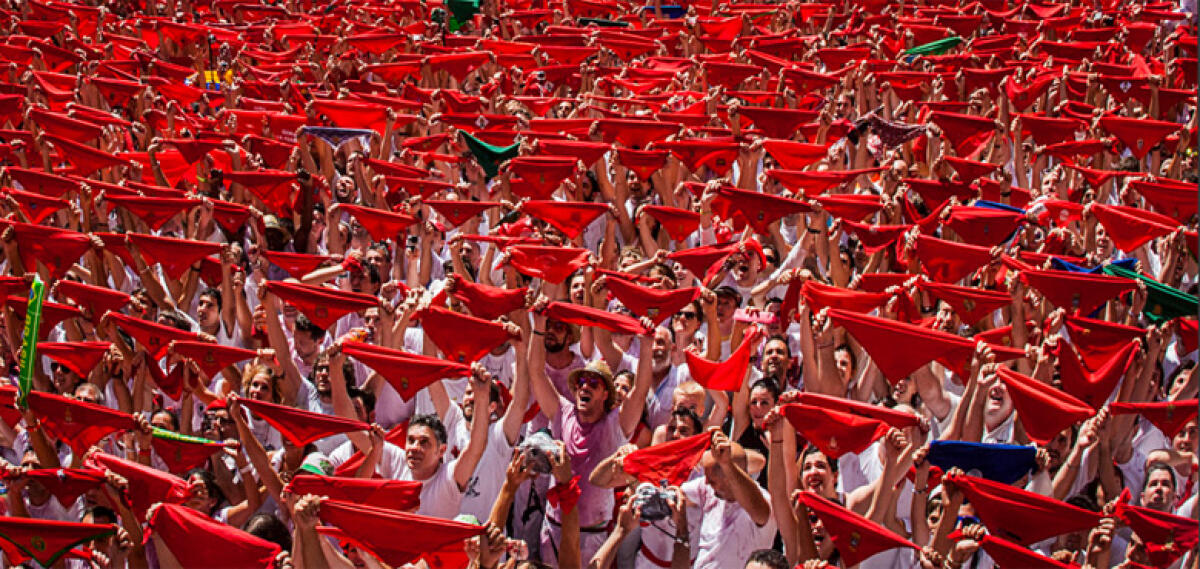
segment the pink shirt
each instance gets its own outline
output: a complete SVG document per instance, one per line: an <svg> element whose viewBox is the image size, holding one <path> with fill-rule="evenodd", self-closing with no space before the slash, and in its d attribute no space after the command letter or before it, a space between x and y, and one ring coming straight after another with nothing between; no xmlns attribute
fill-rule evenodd
<svg viewBox="0 0 1200 569"><path fill-rule="evenodd" d="M588 483L588 477L597 464L612 454L628 440L621 429L618 410L609 411L597 423L585 424L580 422L573 402L561 397L559 413L550 423L551 434L555 439L563 441L571 463L573 474L580 477L581 496L577 504L582 528L610 521L614 505L614 490L594 486ZM550 517L557 522L561 522L561 512L556 508L548 507Z"/></svg>

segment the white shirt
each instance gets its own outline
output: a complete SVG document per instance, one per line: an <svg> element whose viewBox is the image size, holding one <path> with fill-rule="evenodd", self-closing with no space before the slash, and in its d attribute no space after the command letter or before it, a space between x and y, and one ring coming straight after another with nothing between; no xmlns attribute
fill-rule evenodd
<svg viewBox="0 0 1200 569"><path fill-rule="evenodd" d="M776 524L773 516L769 516L767 522L760 528L738 503L719 499L703 477L685 483L680 487L688 501L700 505L703 512L701 520L699 543L693 568L698 569L724 569L742 567L750 554L756 550L771 547L776 533ZM769 496L766 490L758 488L769 505Z"/></svg>
<svg viewBox="0 0 1200 569"><path fill-rule="evenodd" d="M423 482L417 514L447 519L452 519L460 513L460 506L463 495L453 477L455 461L443 461L431 477L423 480L416 479L407 465L404 449L391 443L385 443L384 451L376 468L376 473L386 479ZM333 451L329 458L335 468L346 462L356 451L352 443L348 442Z"/></svg>

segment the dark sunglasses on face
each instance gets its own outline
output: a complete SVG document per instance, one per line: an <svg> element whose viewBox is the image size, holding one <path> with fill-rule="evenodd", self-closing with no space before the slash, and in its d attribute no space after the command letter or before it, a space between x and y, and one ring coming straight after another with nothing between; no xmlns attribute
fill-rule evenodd
<svg viewBox="0 0 1200 569"><path fill-rule="evenodd" d="M678 313L678 316L684 319L693 320L698 320L698 314L693 311L683 311Z"/></svg>
<svg viewBox="0 0 1200 569"><path fill-rule="evenodd" d="M578 387L598 387L603 383L600 377L590 375L581 375L576 382Z"/></svg>

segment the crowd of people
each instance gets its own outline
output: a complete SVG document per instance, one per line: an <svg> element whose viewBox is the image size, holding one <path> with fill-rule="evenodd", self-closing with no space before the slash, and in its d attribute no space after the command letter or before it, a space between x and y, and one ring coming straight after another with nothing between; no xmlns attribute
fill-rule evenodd
<svg viewBox="0 0 1200 569"><path fill-rule="evenodd" d="M746 3L504 0L208 0L30 0L0 3L6 17L0 51L0 285L5 297L2 326L0 567L64 569L647 568L1197 568L1197 249L1197 31L1195 2L950 0Z"/></svg>

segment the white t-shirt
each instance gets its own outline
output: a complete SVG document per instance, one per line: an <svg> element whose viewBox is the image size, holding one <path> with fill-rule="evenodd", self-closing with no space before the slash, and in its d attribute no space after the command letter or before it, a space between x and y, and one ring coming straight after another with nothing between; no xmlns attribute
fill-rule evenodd
<svg viewBox="0 0 1200 569"><path fill-rule="evenodd" d="M773 516L769 516L767 522L760 527L751 519L749 515L738 503L719 499L703 477L685 483L680 487L684 495L691 503L700 505L702 512L699 543L693 568L698 569L726 569L744 566L746 559L756 550L771 547L777 530ZM766 490L758 488L769 505L771 500Z"/></svg>
<svg viewBox="0 0 1200 569"><path fill-rule="evenodd" d="M384 450L376 469L377 474L386 479L423 482L420 498L421 505L417 511L418 514L447 519L452 519L460 513L460 506L463 496L452 476L456 461L443 461L431 478L420 480L415 478L406 463L404 449L391 443L385 443ZM352 443L348 442L333 451L329 458L335 468L346 462L356 451Z"/></svg>

